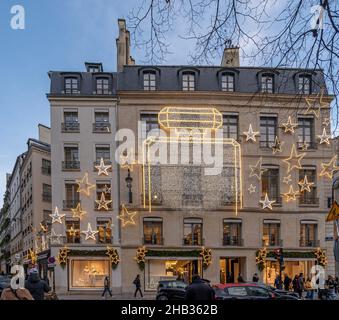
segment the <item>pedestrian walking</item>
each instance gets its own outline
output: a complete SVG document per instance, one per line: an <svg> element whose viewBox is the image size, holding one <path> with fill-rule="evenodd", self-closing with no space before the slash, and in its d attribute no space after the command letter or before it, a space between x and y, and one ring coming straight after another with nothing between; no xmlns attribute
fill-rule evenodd
<svg viewBox="0 0 339 320"><path fill-rule="evenodd" d="M300 273L297 280L297 293L299 294L299 298L302 298L302 294L304 290L304 282L303 273Z"/></svg>
<svg viewBox="0 0 339 320"><path fill-rule="evenodd" d="M277 275L275 281L274 280L274 285L277 289L281 290L282 288L282 281L280 275Z"/></svg>
<svg viewBox="0 0 339 320"><path fill-rule="evenodd" d="M240 272L237 279L238 283L244 283L245 282L241 273Z"/></svg>
<svg viewBox="0 0 339 320"><path fill-rule="evenodd" d="M103 289L102 297L105 297L107 291L109 293L112 298L112 292L110 288L110 280L109 276L106 276L104 280L104 291Z"/></svg>
<svg viewBox="0 0 339 320"><path fill-rule="evenodd" d="M298 291L298 287L297 282L298 284L298 275L295 275L295 276L292 282L292 287L294 292L297 292Z"/></svg>
<svg viewBox="0 0 339 320"><path fill-rule="evenodd" d="M328 278L327 283L328 295L328 299L331 300L335 300L336 296L335 289L335 281L333 277L334 276L329 275Z"/></svg>
<svg viewBox="0 0 339 320"><path fill-rule="evenodd" d="M134 286L135 284L136 289L134 295L134 297L136 297L138 292L140 292L141 297L143 297L142 291L141 290L141 286L140 275L138 274L133 282Z"/></svg>
<svg viewBox="0 0 339 320"><path fill-rule="evenodd" d="M49 292L51 289L46 282L40 279L38 271L36 268L32 268L29 273L28 279L25 282L25 287L30 293L34 299L35 300L44 300L44 294Z"/></svg>
<svg viewBox="0 0 339 320"><path fill-rule="evenodd" d="M306 296L305 298L311 300L315 299L314 298L314 289L312 285L311 279L308 277L305 283Z"/></svg>
<svg viewBox="0 0 339 320"><path fill-rule="evenodd" d="M292 280L286 273L284 277L284 283L283 281L284 287L284 289L287 291L291 290L290 289L290 287Z"/></svg>
<svg viewBox="0 0 339 320"><path fill-rule="evenodd" d="M199 275L193 275L192 280L192 284L187 287L185 296L185 300L214 300L215 296L214 291L207 280L205 279L201 279Z"/></svg>
<svg viewBox="0 0 339 320"><path fill-rule="evenodd" d="M254 273L253 277L252 278L252 282L256 283L259 282L259 278L257 273Z"/></svg>

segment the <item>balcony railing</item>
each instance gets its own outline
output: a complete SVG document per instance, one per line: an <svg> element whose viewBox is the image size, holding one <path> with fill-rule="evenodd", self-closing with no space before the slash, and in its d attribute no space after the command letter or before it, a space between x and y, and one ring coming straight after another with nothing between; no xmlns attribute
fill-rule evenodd
<svg viewBox="0 0 339 320"><path fill-rule="evenodd" d="M282 197L280 196L272 196L268 195L269 200L271 201L275 201L276 202L272 203L272 206L280 206L282 203ZM264 196L263 197L262 195L261 200L264 200Z"/></svg>
<svg viewBox="0 0 339 320"><path fill-rule="evenodd" d="M300 238L300 239L299 243L300 247L318 247L320 246L320 242L319 240L309 239Z"/></svg>
<svg viewBox="0 0 339 320"><path fill-rule="evenodd" d="M63 200L63 210L69 210L75 208L76 208L76 206L80 203L82 202L78 199L73 199L71 200Z"/></svg>
<svg viewBox="0 0 339 320"><path fill-rule="evenodd" d="M203 203L203 195L201 194L183 194L182 197L182 205L185 206L201 206Z"/></svg>
<svg viewBox="0 0 339 320"><path fill-rule="evenodd" d="M41 170L42 174L47 175L51 175L51 167L41 167Z"/></svg>
<svg viewBox="0 0 339 320"><path fill-rule="evenodd" d="M63 161L62 164L62 169L65 170L80 170L80 161Z"/></svg>
<svg viewBox="0 0 339 320"><path fill-rule="evenodd" d="M112 244L113 242L113 237L107 237L103 239L100 239L97 235L97 244Z"/></svg>
<svg viewBox="0 0 339 320"><path fill-rule="evenodd" d="M43 193L42 196L42 200L46 202L51 202L52 198L52 197L51 193Z"/></svg>
<svg viewBox="0 0 339 320"><path fill-rule="evenodd" d="M319 198L316 197L302 196L300 197L299 198L299 205L319 205Z"/></svg>
<svg viewBox="0 0 339 320"><path fill-rule="evenodd" d="M206 241L202 238L193 239L187 238L183 238L183 245L194 246L203 246L205 242Z"/></svg>
<svg viewBox="0 0 339 320"><path fill-rule="evenodd" d="M223 246L243 246L244 241L243 240L240 236L228 237L230 236L224 236L224 238L222 240Z"/></svg>
<svg viewBox="0 0 339 320"><path fill-rule="evenodd" d="M317 144L314 142L307 142L307 150L310 149L317 149ZM305 144L303 143L305 142L297 142L297 148L299 149L303 149Z"/></svg>
<svg viewBox="0 0 339 320"><path fill-rule="evenodd" d="M80 132L80 126L79 122L66 122L61 124L62 130L62 132L74 132L72 133Z"/></svg>
<svg viewBox="0 0 339 320"><path fill-rule="evenodd" d="M164 243L164 238L160 236L155 236L157 237L145 237L142 239L142 243L145 245L163 245Z"/></svg>
<svg viewBox="0 0 339 320"><path fill-rule="evenodd" d="M94 123L93 124L93 132L96 133L111 133L111 124L108 122L96 122Z"/></svg>
<svg viewBox="0 0 339 320"><path fill-rule="evenodd" d="M99 211L107 211L107 210L106 210L103 208L98 209L99 205L98 203L94 201L94 210ZM107 203L108 211L111 211L112 209L112 203L111 201L108 205ZM110 200L112 199L106 198L106 200ZM101 199L96 199L99 200Z"/></svg>
<svg viewBox="0 0 339 320"><path fill-rule="evenodd" d="M268 239L262 239L262 245L263 247L267 246L270 247L274 247L278 246L281 247L283 246L283 242L282 239L278 239L271 237Z"/></svg>

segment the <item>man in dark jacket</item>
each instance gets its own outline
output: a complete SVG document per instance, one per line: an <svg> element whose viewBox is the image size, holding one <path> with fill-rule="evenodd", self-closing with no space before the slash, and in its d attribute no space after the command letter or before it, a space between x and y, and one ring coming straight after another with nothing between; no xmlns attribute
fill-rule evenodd
<svg viewBox="0 0 339 320"><path fill-rule="evenodd" d="M48 293L51 289L50 288L45 281L41 280L39 276L38 271L36 268L34 268L30 270L30 272L28 278L25 282L25 287L30 293L34 299L35 300L44 300L44 293Z"/></svg>
<svg viewBox="0 0 339 320"><path fill-rule="evenodd" d="M285 274L284 281L284 289L287 291L289 291L291 282L292 282L292 279L287 276L289 275Z"/></svg>
<svg viewBox="0 0 339 320"><path fill-rule="evenodd" d="M133 282L133 284L134 284L136 288L135 292L134 297L136 297L138 292L140 293L141 297L143 297L142 291L141 290L141 286L140 275L138 274Z"/></svg>
<svg viewBox="0 0 339 320"><path fill-rule="evenodd" d="M192 279L192 283L188 287L186 290L185 300L213 300L214 298L214 291L206 280L202 280L199 275L194 275Z"/></svg>

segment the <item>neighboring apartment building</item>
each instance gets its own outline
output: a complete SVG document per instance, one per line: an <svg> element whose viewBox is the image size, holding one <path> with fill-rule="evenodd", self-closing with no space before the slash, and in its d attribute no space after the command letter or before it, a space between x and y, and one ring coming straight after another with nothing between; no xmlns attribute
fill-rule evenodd
<svg viewBox="0 0 339 320"><path fill-rule="evenodd" d="M3 206L0 211L0 272L9 273L10 271L10 238L11 234L10 225L10 195L8 186L8 182L10 178L10 174L6 174L6 190L3 199Z"/></svg>
<svg viewBox="0 0 339 320"><path fill-rule="evenodd" d="M114 157L116 144L115 139L116 125L116 74L103 71L102 63L86 63L86 72L48 72L51 80L51 89L48 97L51 107L51 160L53 165L52 176L52 205L53 213L56 207L60 215L66 215L61 219L62 224L56 222L52 223L52 237L50 241L52 248L52 256L57 257L60 248L66 245L72 252L67 268L56 267L55 278L57 292L64 292L68 290L101 290L106 273L111 276L114 291L120 290L121 286L120 273L120 266L114 270L110 267L109 257L105 254L107 245L117 249L120 240L119 225L116 218L119 212L118 189L117 185L118 177L117 167ZM105 166L104 172L99 171L101 160ZM85 234L86 230L92 230L94 234L89 233ZM78 192L80 186L82 192Z"/></svg>
<svg viewBox="0 0 339 320"><path fill-rule="evenodd" d="M26 156L22 164L21 171L21 183L22 237L23 261L24 265L28 266L32 263L30 255L30 249L40 256L37 262L40 266L41 276L46 277L47 273L47 258L49 254L48 239L50 218L52 202L50 147L50 128L39 124L39 140L31 138L27 140L27 148Z"/></svg>
<svg viewBox="0 0 339 320"><path fill-rule="evenodd" d="M338 204L339 202L339 171L338 171L334 174L333 179L333 187L332 185L333 191L333 198ZM333 140L333 142L335 146L335 152L337 156L337 164L339 167L339 137L335 137ZM334 236L335 240L339 241L338 238L338 230L335 223L334 224ZM336 275L339 276L339 255L337 258L335 272L336 270ZM335 250L338 250L337 246L335 246Z"/></svg>
<svg viewBox="0 0 339 320"><path fill-rule="evenodd" d="M239 66L239 49L226 47L221 67L181 66L138 66L130 56L130 38L124 20L119 20L119 37L117 41L117 73L104 73L101 64L86 63L87 72L50 72L51 90L48 96L51 105L52 191L52 208L58 207L61 223L53 222L52 255L56 258L65 244L69 251L65 265L57 265L55 271L57 293L72 290L101 290L104 276L110 274L114 291L132 292L134 276L140 272L145 290L154 291L159 280L181 278L188 281L196 271L214 283L236 281L240 272L247 281L257 272L256 255L259 249L266 247L270 253L266 258L266 266L259 276L267 283L272 283L279 269L278 264L272 255L274 249L283 248L285 271L291 277L300 272L309 273L316 260L314 252L318 247L324 249L328 259L327 272L334 274L333 241L333 223L325 223L331 191L331 180L321 175L324 163L328 163L334 154L332 146L318 141L324 127L328 134L329 104L333 97L327 95L322 70L279 69L244 67ZM131 150L139 161L117 168L114 160L115 146L114 136L116 129L132 129L137 139L136 143L143 143L152 129L169 127L169 122L194 123L201 129L207 123L213 123L213 129L222 125L223 135L221 139L225 156L222 173L215 177L206 178L203 172L204 166L193 164L190 156L188 164L168 167L159 165L142 166L143 156L137 149ZM111 268L105 250L107 245L118 250L121 260L117 268ZM113 166L108 175L99 175L95 167L101 159ZM309 112L305 98L321 99L322 109ZM203 246L211 251L211 263L206 269L200 252ZM106 200L112 200L107 209L97 211L97 205L103 195ZM192 155L195 138L186 137L184 148ZM265 196L272 202L272 210L263 207L266 203ZM298 183L305 180L307 175L307 193ZM162 140L168 145L167 137L154 136L155 142ZM140 254L140 269L135 259L138 249ZM140 120L145 124L139 131L138 124ZM91 235L89 227L98 233ZM143 255L143 245L148 251ZM300 196L293 193L300 190Z"/></svg>
<svg viewBox="0 0 339 320"><path fill-rule="evenodd" d="M11 238L10 247L10 257L11 263L17 260L22 258L22 226L21 219L22 215L21 206L21 177L20 173L21 167L25 158L25 152L17 157L15 164L8 183L10 195L10 206L9 210L10 214L10 225L11 231L10 240Z"/></svg>

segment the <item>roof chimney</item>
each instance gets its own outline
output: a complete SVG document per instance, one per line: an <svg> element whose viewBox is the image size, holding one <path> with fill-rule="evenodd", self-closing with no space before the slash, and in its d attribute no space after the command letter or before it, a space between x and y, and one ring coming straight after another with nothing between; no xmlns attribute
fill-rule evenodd
<svg viewBox="0 0 339 320"><path fill-rule="evenodd" d="M124 64L125 65L133 65L135 64L135 60L130 56L130 33L126 28L126 21L123 19L118 19L119 32L119 36L116 40L117 52L117 70L118 72L122 72Z"/></svg>
<svg viewBox="0 0 339 320"><path fill-rule="evenodd" d="M225 42L225 48L224 50L222 59L221 64L222 67L238 67L240 66L239 51L239 47L233 46L230 39Z"/></svg>

